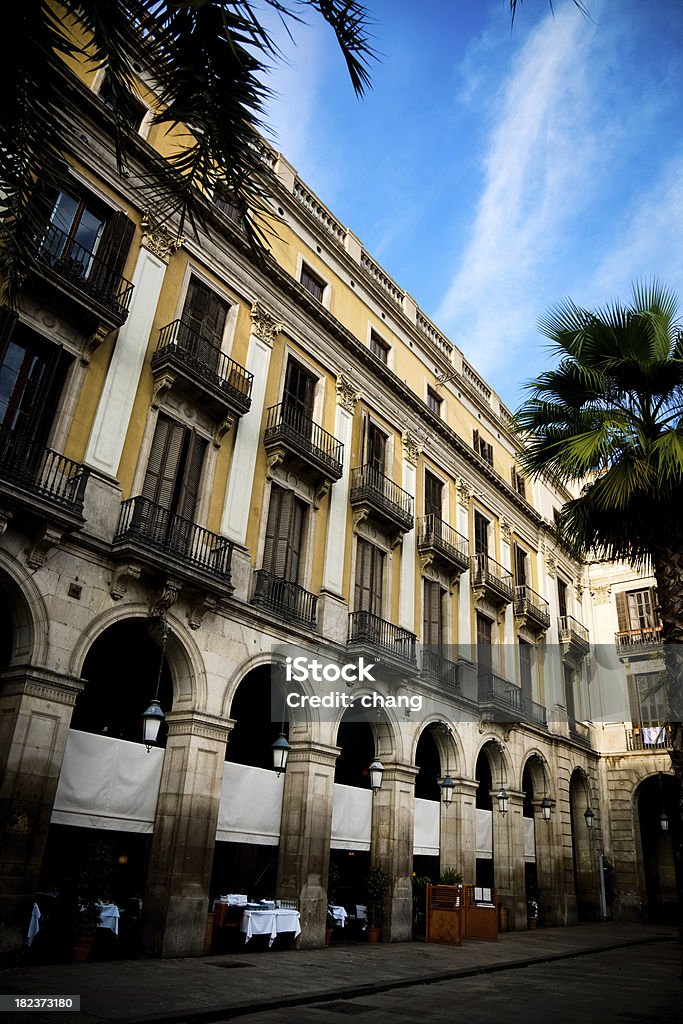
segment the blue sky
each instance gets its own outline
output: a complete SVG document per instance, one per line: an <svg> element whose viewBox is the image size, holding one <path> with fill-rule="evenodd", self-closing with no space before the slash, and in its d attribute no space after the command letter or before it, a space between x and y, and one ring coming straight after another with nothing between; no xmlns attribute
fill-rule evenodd
<svg viewBox="0 0 683 1024"><path fill-rule="evenodd" d="M525 0L511 32L506 0L366 0L381 61L372 68L373 88L362 101L356 101L330 31L310 17L308 26L294 26L296 45L283 43L288 63L272 73L269 85L279 93L268 111L275 142L310 186L418 304L462 350L512 408L522 399L521 384L553 362L535 323L548 307L568 294L581 305L599 306L616 297L627 299L633 279L659 277L683 295L683 0L586 0L590 21L568 0L554 0L554 17L545 0Z"/></svg>

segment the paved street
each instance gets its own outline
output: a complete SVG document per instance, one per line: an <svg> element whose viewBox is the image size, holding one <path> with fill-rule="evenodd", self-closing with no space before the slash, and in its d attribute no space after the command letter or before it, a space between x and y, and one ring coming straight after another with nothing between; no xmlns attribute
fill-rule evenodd
<svg viewBox="0 0 683 1024"><path fill-rule="evenodd" d="M546 1024L583 1024L639 1023L678 1024L683 1020L683 992L679 978L680 966L675 944L668 943L632 947L538 965L443 982L396 989L356 999L333 1000L308 1006L288 1007L286 1015L299 1024L330 1024L346 1016L376 1024L413 1024L419 1021L476 1024L487 1024L517 1021L537 1021ZM279 1010L239 1016L243 1024L281 1024L284 1012Z"/></svg>

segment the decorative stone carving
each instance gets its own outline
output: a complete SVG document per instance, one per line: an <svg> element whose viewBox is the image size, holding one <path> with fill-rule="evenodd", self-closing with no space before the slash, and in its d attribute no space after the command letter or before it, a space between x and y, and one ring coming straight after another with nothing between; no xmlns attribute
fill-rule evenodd
<svg viewBox="0 0 683 1024"><path fill-rule="evenodd" d="M112 331L111 327L103 323L99 323L96 329L84 342L81 354L81 362L84 366L89 364L95 352Z"/></svg>
<svg viewBox="0 0 683 1024"><path fill-rule="evenodd" d="M361 507L353 510L352 514L353 526L353 531L357 533L357 529L361 523L368 519L369 513L369 509L366 507Z"/></svg>
<svg viewBox="0 0 683 1024"><path fill-rule="evenodd" d="M283 329L284 324L280 322L257 300L251 307L252 332L257 338L272 347L277 335Z"/></svg>
<svg viewBox="0 0 683 1024"><path fill-rule="evenodd" d="M500 527L502 536L505 541L509 543L511 539L512 527L508 520L503 516L500 520Z"/></svg>
<svg viewBox="0 0 683 1024"><path fill-rule="evenodd" d="M191 629L195 630L200 627L207 612L213 612L217 609L219 602L215 596L205 593L203 593L196 602L192 605L188 611L188 622Z"/></svg>
<svg viewBox="0 0 683 1024"><path fill-rule="evenodd" d="M115 600L119 600L123 598L126 592L129 579L135 581L141 578L142 569L140 565L135 563L124 563L116 567L113 574L109 589L111 597Z"/></svg>
<svg viewBox="0 0 683 1024"><path fill-rule="evenodd" d="M13 517L13 513L11 511L4 509L0 509L0 536L5 533L8 526L9 522Z"/></svg>
<svg viewBox="0 0 683 1024"><path fill-rule="evenodd" d="M159 588L152 594L150 602L150 615L160 617L175 603L179 595L182 583L174 578L166 577L162 582Z"/></svg>
<svg viewBox="0 0 683 1024"><path fill-rule="evenodd" d="M267 454L267 461L266 480L273 480L274 471L285 461L285 451L282 449L276 449Z"/></svg>
<svg viewBox="0 0 683 1024"><path fill-rule="evenodd" d="M361 396L360 392L354 384L343 374L338 374L336 382L337 403L345 410L349 412L353 415L355 411L355 407Z"/></svg>
<svg viewBox="0 0 683 1024"><path fill-rule="evenodd" d="M215 427L212 439L215 448L220 448L224 437L231 429L235 422L236 418L233 414L227 414L224 418L220 420Z"/></svg>
<svg viewBox="0 0 683 1024"><path fill-rule="evenodd" d="M607 585L592 587L591 594L593 600L596 605L602 605L610 603L611 597L611 586Z"/></svg>
<svg viewBox="0 0 683 1024"><path fill-rule="evenodd" d="M585 588L584 584L580 580L575 580L574 584L575 591L577 602L581 605Z"/></svg>
<svg viewBox="0 0 683 1024"><path fill-rule="evenodd" d="M422 450L422 445L419 439L409 431L405 430L402 434L403 450L404 458L413 465L416 465L420 454Z"/></svg>
<svg viewBox="0 0 683 1024"><path fill-rule="evenodd" d="M551 549L546 547L544 554L546 568L547 572L550 577L555 577L557 570L557 562L555 553Z"/></svg>
<svg viewBox="0 0 683 1024"><path fill-rule="evenodd" d="M154 409L159 408L161 400L171 389L175 382L175 376L170 373L163 373L155 377L153 388L151 404Z"/></svg>
<svg viewBox="0 0 683 1024"><path fill-rule="evenodd" d="M150 213L146 211L143 215L141 223L143 234L141 245L166 263L176 250L181 247L185 240L183 236L175 236L165 227L156 223Z"/></svg>
<svg viewBox="0 0 683 1024"><path fill-rule="evenodd" d="M324 479L315 490L313 500L313 510L317 511L325 497L329 492L331 488L331 481L328 479Z"/></svg>
<svg viewBox="0 0 683 1024"><path fill-rule="evenodd" d="M472 490L468 483L463 478L457 478L456 489L457 499L460 505L467 509L469 509L473 494Z"/></svg>
<svg viewBox="0 0 683 1024"><path fill-rule="evenodd" d="M50 548L58 546L62 538L62 530L48 525L43 529L41 534L34 540L32 547L28 549L26 557L27 563L31 568L37 569L43 566Z"/></svg>

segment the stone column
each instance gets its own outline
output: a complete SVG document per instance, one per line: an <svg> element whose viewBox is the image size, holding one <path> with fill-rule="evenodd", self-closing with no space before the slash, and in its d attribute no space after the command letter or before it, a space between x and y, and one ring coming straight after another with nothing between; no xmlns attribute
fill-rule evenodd
<svg viewBox="0 0 683 1024"><path fill-rule="evenodd" d="M460 574L458 586L458 643L460 656L472 661L471 640L471 605L470 570ZM457 520L455 526L458 532L463 536L469 538L469 512L472 493L468 484L460 478L457 484Z"/></svg>
<svg viewBox="0 0 683 1024"><path fill-rule="evenodd" d="M203 955L210 883L216 835L226 745L231 723L205 711L176 711L167 716L169 731L156 814L145 904L145 939L148 950L163 957Z"/></svg>
<svg viewBox="0 0 683 1024"><path fill-rule="evenodd" d="M562 830L556 806L553 804L550 821L543 821L540 804L542 798L534 801L534 810L536 865L538 885L541 896L543 923L549 926L559 926L565 924L565 915L563 911L564 901L559 897L562 892L564 876L563 863Z"/></svg>
<svg viewBox="0 0 683 1024"><path fill-rule="evenodd" d="M416 553L415 528L404 534L402 545L400 573L399 614L399 626L415 633L415 593ZM402 488L414 498L416 494L417 460L422 449L417 438L407 430L402 434L403 450Z"/></svg>
<svg viewBox="0 0 683 1024"><path fill-rule="evenodd" d="M386 763L381 789L373 797L371 852L372 865L382 868L387 875L389 884L382 930L384 941L395 942L411 940L412 934L412 872L414 833L414 795L416 767L395 763Z"/></svg>
<svg viewBox="0 0 683 1024"><path fill-rule="evenodd" d="M354 415L360 392L346 376L340 374L337 378L336 387L337 401L334 434L344 445L342 478L332 486L327 527L326 550L321 598L319 603L321 630L327 638L346 643L348 628L348 604L344 601L343 590L344 567L345 563L351 453Z"/></svg>
<svg viewBox="0 0 683 1024"><path fill-rule="evenodd" d="M316 742L293 740L287 762L284 791L278 866L277 898L296 899L299 904L302 934L299 943L301 947L320 947L324 945L327 905L327 883L331 837L334 775L339 748Z"/></svg>
<svg viewBox="0 0 683 1024"><path fill-rule="evenodd" d="M474 883L476 876L476 802L477 781L456 778L451 807L446 811L442 804L441 823L441 867L454 866L462 875L465 883Z"/></svg>
<svg viewBox="0 0 683 1024"><path fill-rule="evenodd" d="M0 819L4 826L0 843L0 954L19 950L23 947L42 861L74 703L84 684L82 680L43 669L22 666L5 670L1 675L0 718Z"/></svg>
<svg viewBox="0 0 683 1024"><path fill-rule="evenodd" d="M85 463L107 478L116 478L153 323L169 258L182 241L173 237L164 229L155 227L144 219L142 245L133 275L134 290L128 317L118 335L86 451Z"/></svg>
<svg viewBox="0 0 683 1024"><path fill-rule="evenodd" d="M493 836L494 880L499 902L503 902L508 907L510 927L514 929L526 929L527 923L524 876L524 842L522 817L524 794L520 792L513 792L507 786L509 795L508 813L504 816L499 812L496 798L497 787L492 791L493 810L492 814ZM494 784L498 786L494 775Z"/></svg>

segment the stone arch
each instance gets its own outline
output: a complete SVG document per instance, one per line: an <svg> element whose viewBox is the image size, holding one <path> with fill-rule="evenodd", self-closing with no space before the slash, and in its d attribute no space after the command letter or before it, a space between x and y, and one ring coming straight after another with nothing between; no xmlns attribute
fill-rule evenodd
<svg viewBox="0 0 683 1024"><path fill-rule="evenodd" d="M631 794L631 812L641 906L647 920L662 923L676 924L679 916L675 861L675 851L678 846L681 826L678 802L678 788L673 771L656 771L641 766ZM661 814L666 815L667 831L662 830Z"/></svg>
<svg viewBox="0 0 683 1024"><path fill-rule="evenodd" d="M399 720L394 709L390 708L376 709L372 708L364 709L364 714L361 714L361 709L358 705L354 710L358 720L366 721L372 730L375 740L379 758L383 761L395 761L400 762L404 760L404 749ZM332 735L336 738L343 720L347 716L350 709L340 708L333 720L333 728ZM357 705L359 700L364 696L372 697L373 691L363 689L353 690L353 697Z"/></svg>
<svg viewBox="0 0 683 1024"><path fill-rule="evenodd" d="M31 575L6 551L0 549L0 598L5 600L10 617L11 625L11 641L8 656L10 665L24 665L28 664L46 666L49 648L49 617L44 599Z"/></svg>
<svg viewBox="0 0 683 1024"><path fill-rule="evenodd" d="M493 785L499 787L502 782L509 786L514 779L514 776L511 757L504 743L494 734L485 735L475 750L473 761L471 778L476 778L476 766L480 755L483 751L488 758L492 776Z"/></svg>
<svg viewBox="0 0 683 1024"><path fill-rule="evenodd" d="M588 775L583 767L577 766L571 771L569 782L569 803L572 846L572 858L577 916L580 921L599 919L599 909L596 896L594 855L592 835L585 822L585 811L589 806L595 811L592 800L592 789Z"/></svg>
<svg viewBox="0 0 683 1024"><path fill-rule="evenodd" d="M169 630L166 654L173 682L174 710L206 709L208 694L205 667L201 653L194 638L180 619L171 614L166 614ZM72 653L69 668L73 675L80 676L86 656L96 640L112 625L128 620L146 619L152 621L154 617L149 615L149 609L146 604L138 603L109 609L93 619L81 636Z"/></svg>
<svg viewBox="0 0 683 1024"><path fill-rule="evenodd" d="M541 799L544 793L550 799L554 801L552 785L552 780L547 759L541 751L535 748L526 752L521 763L517 789L523 790L523 780L525 772L528 768L530 774L534 792L534 800Z"/></svg>
<svg viewBox="0 0 683 1024"><path fill-rule="evenodd" d="M236 695L242 683L252 671L264 667L280 666L284 667L285 662L283 657L270 651L263 651L246 659L234 670L227 681L223 697L221 711L222 717L231 718L231 709ZM296 739L305 739L310 737L315 725L320 723L320 715L313 709L308 707L301 709L287 709L286 719L292 736L296 735ZM308 683L308 691L314 692Z"/></svg>
<svg viewBox="0 0 683 1024"><path fill-rule="evenodd" d="M432 729L433 735L440 757L442 774L445 774L446 763L451 776L462 775L465 763L464 749L461 738L451 724L444 721L444 717L435 714L420 722L413 735L411 750L411 763L416 764L417 747L423 732L431 726L440 725L445 725L447 730L443 729Z"/></svg>

